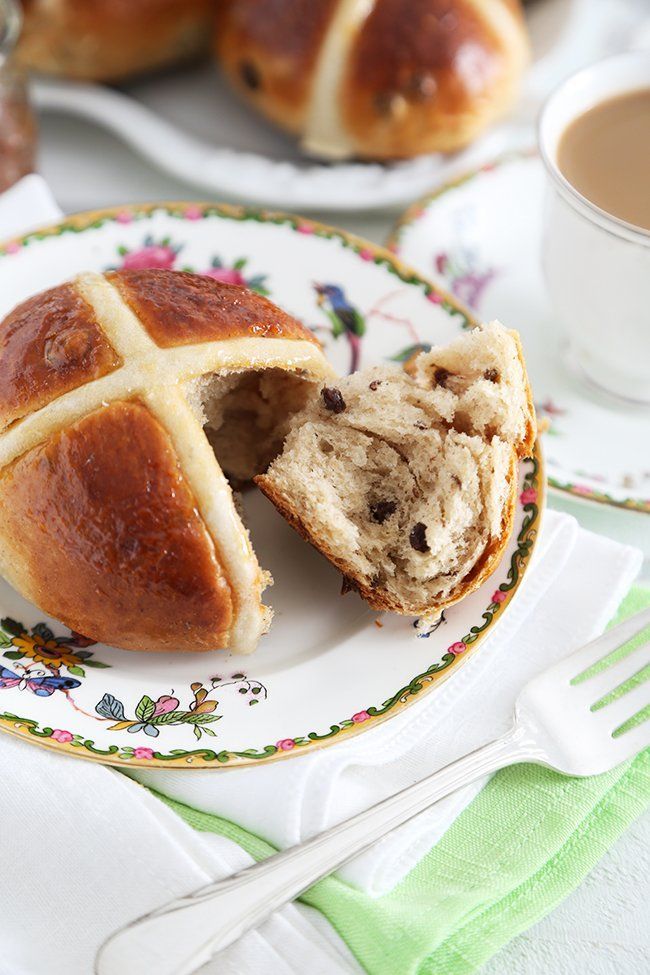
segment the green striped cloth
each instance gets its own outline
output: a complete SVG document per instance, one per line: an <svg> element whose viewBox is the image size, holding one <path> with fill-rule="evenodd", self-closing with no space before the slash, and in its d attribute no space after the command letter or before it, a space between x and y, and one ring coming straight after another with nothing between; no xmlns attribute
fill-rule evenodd
<svg viewBox="0 0 650 975"><path fill-rule="evenodd" d="M498 773L415 869L391 893L373 899L332 876L311 888L301 900L322 912L370 975L468 975L478 970L500 947L548 913L581 882L603 854L650 803L650 749L611 773L588 779L570 779L533 765L511 767ZM215 832L233 839L258 860L274 852L270 845L230 822L162 797L185 821L198 830ZM621 618L650 605L650 590L633 589L618 612Z"/></svg>

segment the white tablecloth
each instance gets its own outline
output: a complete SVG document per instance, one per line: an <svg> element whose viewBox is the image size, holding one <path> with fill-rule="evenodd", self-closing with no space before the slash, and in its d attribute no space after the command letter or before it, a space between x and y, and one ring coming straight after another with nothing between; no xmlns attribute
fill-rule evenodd
<svg viewBox="0 0 650 975"><path fill-rule="evenodd" d="M486 966L485 975L635 975L650 970L650 935L646 906L650 901L650 816L646 816L618 842L582 886L547 918L506 947ZM43 119L40 168L65 212L129 202L159 199L197 199L202 194L150 169L110 135L72 119L51 116ZM390 215L358 215L339 220L346 228L380 242L385 238L394 218ZM616 538L619 534L615 514L609 519L598 512L598 528ZM612 0L591 0L594 18L600 9L612 11ZM571 509L591 526L596 515L583 506ZM620 3L636 3L650 15L650 0L616 0ZM54 905L45 920L57 938ZM14 975L4 967L0 950L0 975ZM328 213L315 215L327 221Z"/></svg>

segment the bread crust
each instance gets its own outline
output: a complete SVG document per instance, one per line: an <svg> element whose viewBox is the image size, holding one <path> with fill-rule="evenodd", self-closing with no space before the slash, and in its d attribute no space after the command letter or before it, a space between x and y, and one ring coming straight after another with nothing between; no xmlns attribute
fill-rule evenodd
<svg viewBox="0 0 650 975"><path fill-rule="evenodd" d="M122 270L110 273L105 276L118 290L156 344L161 347L167 347L244 337L303 339L318 345L316 337L299 322L266 298L244 287L215 281L211 278L186 272L153 269L149 270Z"/></svg>
<svg viewBox="0 0 650 975"><path fill-rule="evenodd" d="M507 330L515 343L519 360L522 367L524 380L527 406L527 421L525 434L517 449L518 459L524 459L533 455L538 432L537 420L532 391L524 357L520 334L515 330Z"/></svg>
<svg viewBox="0 0 650 975"><path fill-rule="evenodd" d="M50 74L82 80L116 81L191 60L208 51L214 16L214 0L87 0L23 0L24 26L17 50L17 60L25 67Z"/></svg>
<svg viewBox="0 0 650 975"><path fill-rule="evenodd" d="M91 309L71 285L65 284L39 294L21 303L8 314L0 325L0 429L29 413L40 408L71 389L115 370L121 362L104 335Z"/></svg>
<svg viewBox="0 0 650 975"><path fill-rule="evenodd" d="M226 645L232 616L232 594L192 495L185 481L169 436L143 403L118 402L97 410L16 460L0 473L0 565L15 586L44 610L91 639L133 650L184 651L212 650Z"/></svg>
<svg viewBox="0 0 650 975"><path fill-rule="evenodd" d="M428 152L452 152L468 144L493 120L505 112L514 99L527 58L527 45L521 17L512 17L512 3L496 0L496 6L502 5L501 17L490 17L489 4L481 5L471 0L387 0L378 0L353 46L341 90L342 110L346 126L360 155L378 158L400 158Z"/></svg>
<svg viewBox="0 0 650 975"><path fill-rule="evenodd" d="M0 418L19 417L0 434L0 570L21 593L71 628L97 640L136 650L191 651L224 648L243 653L252 651L268 625L269 611L260 601L270 577L261 570L235 507L231 491L205 435L194 382L203 376L250 370L283 370L310 379L324 379L332 370L310 331L263 297L210 278L178 272L151 270L104 275L89 273L27 301L0 323L0 374L6 380L0 390ZM131 306L123 298L120 286L128 290Z"/></svg>
<svg viewBox="0 0 650 975"><path fill-rule="evenodd" d="M314 72L324 37L339 0L222 0L218 5L215 38L215 46L221 65L231 84L242 96L275 122L293 133L299 133L306 123Z"/></svg>
<svg viewBox="0 0 650 975"><path fill-rule="evenodd" d="M492 121L504 113L514 101L530 52L519 0L373 0L366 15L353 0L338 0L316 3L305 0L223 0L219 11L216 46L223 69L233 85L267 117L294 134L306 136L308 147L325 156L393 159L440 151L449 153L469 143ZM314 115L313 95L318 88L317 75L329 69L320 59L331 30L338 32L335 48L342 53L340 75L329 77L325 102ZM318 126L328 104L338 119L338 139L330 132L324 137ZM253 85L247 84L245 66L254 65Z"/></svg>
<svg viewBox="0 0 650 975"><path fill-rule="evenodd" d="M336 556L323 539L315 537L309 530L302 519L299 511L281 494L274 487L270 479L265 474L255 478L255 483L294 529L313 547L327 558L344 576L344 592L355 590L374 610L394 612L414 616L430 616L446 609L480 587L497 566L512 534L516 505L517 471L517 455L513 452L508 478L509 490L508 499L502 514L501 530L498 538L491 540L472 570L459 584L451 595L446 600L433 604L409 603L398 600L385 589L369 585L358 574L352 564Z"/></svg>

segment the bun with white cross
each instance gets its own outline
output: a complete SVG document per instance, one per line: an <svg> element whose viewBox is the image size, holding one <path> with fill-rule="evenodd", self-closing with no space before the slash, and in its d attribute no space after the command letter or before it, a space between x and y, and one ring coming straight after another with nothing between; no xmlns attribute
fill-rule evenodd
<svg viewBox="0 0 650 975"><path fill-rule="evenodd" d="M467 145L514 104L529 57L529 45L520 0L221 0L217 7L216 51L226 77L248 102L278 125L299 138L307 154L330 159L359 158L389 160L437 152L453 152Z"/></svg>
<svg viewBox="0 0 650 975"><path fill-rule="evenodd" d="M431 348L406 364L377 366L338 380L311 332L268 300L244 288L190 273L162 270L121 270L105 274L87 273L23 302L0 323L0 572L25 597L75 631L97 641L131 650L192 652L219 649L250 653L270 624L271 612L261 598L271 579L258 562L231 488L254 480L293 527L343 573L345 590L354 589L374 608L430 618L478 587L497 565L512 531L519 459L531 453L537 430L518 336L496 323L476 328L446 346Z"/></svg>
<svg viewBox="0 0 650 975"><path fill-rule="evenodd" d="M332 371L311 332L268 300L245 289L196 275L162 270L126 271L103 274L88 273L29 299L11 311L0 327L0 571L19 592L70 628L95 640L132 650L193 651L227 648L238 653L254 650L271 617L260 596L271 578L259 566L225 474L244 481L263 469L280 448L288 417L303 405L311 383L327 378Z"/></svg>

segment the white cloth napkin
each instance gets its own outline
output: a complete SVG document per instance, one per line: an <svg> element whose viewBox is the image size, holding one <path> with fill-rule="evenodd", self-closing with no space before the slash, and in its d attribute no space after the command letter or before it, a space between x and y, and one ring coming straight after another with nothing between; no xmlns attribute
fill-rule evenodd
<svg viewBox="0 0 650 975"><path fill-rule="evenodd" d="M90 975L95 951L110 933L141 914L251 862L234 843L216 835L194 833L158 800L121 774L106 767L49 752L6 736L0 736L0 834L4 839L0 891L0 974L8 975ZM347 802L346 812L365 804L382 792L388 779L395 788L501 731L520 683L602 629L633 581L640 564L640 553L577 528L573 519L548 512L543 541L546 552L530 575L528 589L512 607L509 641L493 640L423 706L411 709L413 728L405 721L396 737L413 735L412 747L380 770L357 753L354 764L346 763L345 746L334 746L322 755L345 768L330 785L337 802ZM310 909L295 904L286 908L205 967L205 975L360 975L360 968L328 924ZM384 873L383 887L389 886L419 856L426 852L457 810L439 804L412 826L391 836L363 858L375 874ZM246 824L252 806L264 807L270 796L256 789L263 779L236 770L212 775L189 773L173 782L175 793L202 807L219 808L218 792L238 775L242 793L237 811L231 795L232 818ZM125 968L124 975L156 970L156 945L150 957ZM248 825L268 836L278 806ZM168 773L150 774L155 788L171 792ZM284 774L302 778L299 758L284 765ZM368 752L374 749L376 733L366 735ZM479 727L470 713L479 706L482 717ZM273 787L276 795L288 784L277 779ZM485 658L491 659L490 675L485 673ZM296 786L309 794L309 782ZM437 709L448 717L438 721ZM531 611L524 619L524 602Z"/></svg>
<svg viewBox="0 0 650 975"><path fill-rule="evenodd" d="M109 935L142 914L250 864L252 860L234 842L192 830L157 799L119 773L101 765L72 759L4 735L0 741L0 834L4 853L0 876L0 975L92 975L96 952ZM202 969L202 975L360 975L361 969L324 919L307 907L291 904ZM146 959L130 959L120 975L143 975L156 972L156 945Z"/></svg>
<svg viewBox="0 0 650 975"><path fill-rule="evenodd" d="M442 688L370 734L276 766L218 772L175 773L131 770L132 777L194 807L223 815L281 847L297 842L431 771L505 730L519 688L533 675L602 629L633 582L641 563L640 552L579 529L573 518L548 511L534 562L513 605L489 641ZM0 912L0 975L90 975L94 953L108 934L142 913L251 861L233 842L211 835L196 835L148 792L111 769L55 754L0 735L0 835L4 838ZM299 905L288 907L221 956L205 972L272 975L358 973L359 968L331 928L312 911ZM477 783L404 826L342 871L342 877L375 895L392 888L436 842L481 786ZM0 199L0 238L57 217L56 207L42 180L32 175ZM36 903L45 923L33 923ZM155 972L154 949L147 966ZM142 972L142 961L132 971Z"/></svg>
<svg viewBox="0 0 650 975"><path fill-rule="evenodd" d="M222 776L206 771L188 775L178 771L129 770L133 778L191 806L230 819L282 848L301 842L507 730L518 690L535 674L568 650L595 635L611 617L641 565L641 553L580 530L573 518L548 511L540 540L540 550L513 606L482 649L437 691L369 734L276 766L232 770ZM392 889L434 844L482 787L483 781L467 787L395 832L339 871L343 879L376 897Z"/></svg>
<svg viewBox="0 0 650 975"><path fill-rule="evenodd" d="M62 214L46 182L38 174L30 174L22 179L7 191L0 195L0 241L28 232L39 227L56 221L61 218Z"/></svg>

